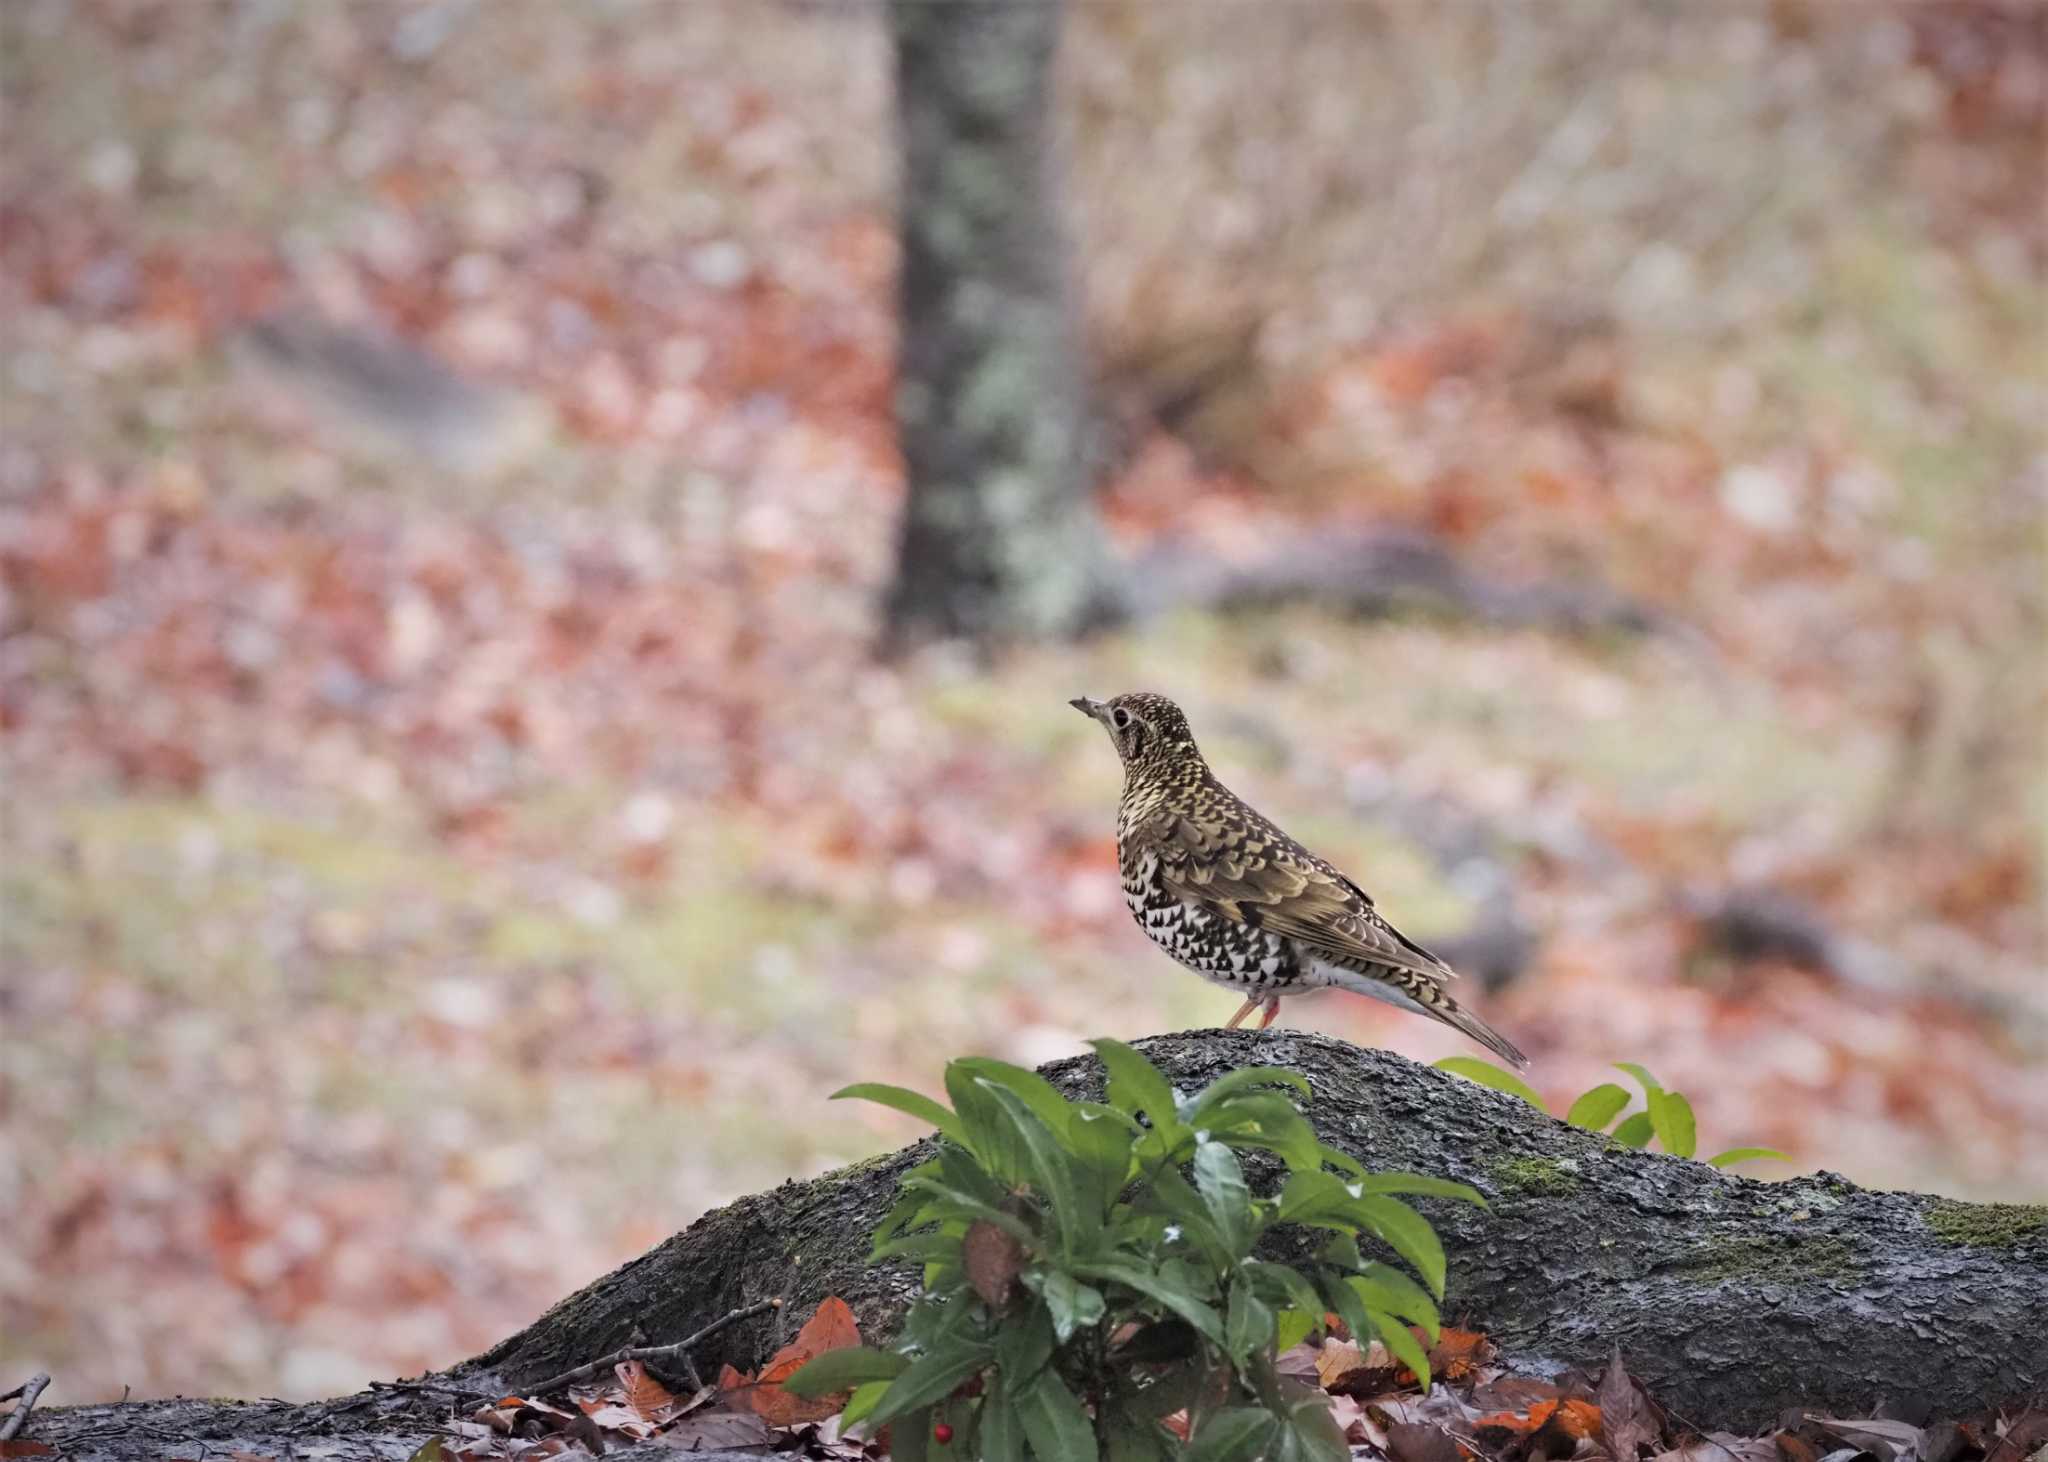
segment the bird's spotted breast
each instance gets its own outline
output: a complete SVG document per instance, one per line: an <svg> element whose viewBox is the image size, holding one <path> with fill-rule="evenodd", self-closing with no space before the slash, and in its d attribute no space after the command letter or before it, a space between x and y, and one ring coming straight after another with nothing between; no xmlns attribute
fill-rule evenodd
<svg viewBox="0 0 2048 1462"><path fill-rule="evenodd" d="M1302 973L1290 943L1274 933L1223 916L1220 912L1174 894L1165 886L1157 853L1147 848L1135 857L1122 860L1122 883L1127 906L1138 925L1158 947L1189 969L1218 984L1241 989L1298 986Z"/></svg>

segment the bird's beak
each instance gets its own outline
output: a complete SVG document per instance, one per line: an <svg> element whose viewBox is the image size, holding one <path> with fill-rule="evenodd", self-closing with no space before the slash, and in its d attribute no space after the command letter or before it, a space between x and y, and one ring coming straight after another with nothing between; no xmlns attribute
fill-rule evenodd
<svg viewBox="0 0 2048 1462"><path fill-rule="evenodd" d="M1105 704L1087 697L1077 697L1070 700L1069 704L1078 710L1094 719L1100 720L1106 708Z"/></svg>

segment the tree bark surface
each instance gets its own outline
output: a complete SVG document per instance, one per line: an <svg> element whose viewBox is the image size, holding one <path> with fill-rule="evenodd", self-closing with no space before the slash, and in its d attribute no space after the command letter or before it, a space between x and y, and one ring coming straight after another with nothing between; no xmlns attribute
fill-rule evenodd
<svg viewBox="0 0 2048 1462"><path fill-rule="evenodd" d="M1063 6L1029 0L960 4L897 0L888 11L895 50L900 156L900 344L896 415L908 486L897 571L887 605L890 636L899 644L937 636L988 640L1067 636L1111 614L1108 549L1090 498L1089 403L1058 178L1050 83Z"/></svg>
<svg viewBox="0 0 2048 1462"><path fill-rule="evenodd" d="M1489 1334L1518 1370L1599 1369L1613 1346L1654 1395L1690 1426L1755 1432L1795 1405L1846 1415L1957 1418L2048 1387L2048 1207L1966 1204L1922 1194L1865 1191L1831 1173L1763 1183L1672 1157L1620 1148L1505 1096L1405 1059L1310 1033L1205 1030L1155 1038L1138 1045L1184 1091L1245 1065L1282 1065L1309 1078L1308 1114L1321 1137L1376 1170L1405 1169L1464 1180L1488 1196L1488 1209L1421 1200L1451 1256L1445 1314ZM897 1153L732 1203L552 1308L532 1325L436 1380L482 1392L517 1389L632 1342L671 1342L730 1310L779 1294L785 1310L720 1331L699 1349L698 1368L758 1365L827 1294L846 1298L870 1338L888 1335L916 1285L910 1269L866 1264L869 1242L905 1168L929 1154L929 1138ZM446 1398L381 1393L309 1405L153 1403L37 1412L30 1435L55 1442L97 1432L70 1454L90 1459L199 1454L165 1447L173 1434L275 1455L281 1438L322 1435L349 1461L403 1457L450 1408ZM1065 1092L1100 1096L1100 1070L1091 1057L1042 1068Z"/></svg>

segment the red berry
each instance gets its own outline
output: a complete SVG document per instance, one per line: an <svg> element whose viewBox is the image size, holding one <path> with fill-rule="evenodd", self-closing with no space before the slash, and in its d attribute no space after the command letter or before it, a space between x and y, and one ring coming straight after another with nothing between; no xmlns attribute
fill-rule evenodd
<svg viewBox="0 0 2048 1462"><path fill-rule="evenodd" d="M951 1425L942 1421L935 1424L933 1430L933 1436L935 1441L941 1444L949 1443L953 1436L953 1429Z"/></svg>

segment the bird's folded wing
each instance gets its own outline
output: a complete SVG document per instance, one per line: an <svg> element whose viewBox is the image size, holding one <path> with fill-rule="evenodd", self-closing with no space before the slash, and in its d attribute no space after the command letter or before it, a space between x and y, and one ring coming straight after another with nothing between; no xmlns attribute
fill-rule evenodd
<svg viewBox="0 0 2048 1462"><path fill-rule="evenodd" d="M1441 960L1394 929L1372 907L1370 898L1339 872L1254 829L1235 827L1206 828L1184 815L1160 815L1137 832L1159 855L1161 875L1169 891L1180 897L1195 900L1233 920L1272 930L1340 960L1376 963L1440 979L1456 976Z"/></svg>

